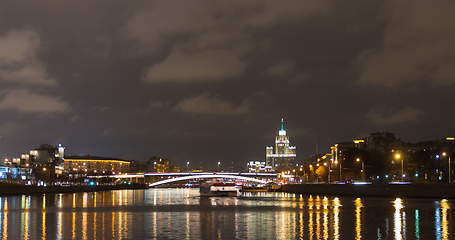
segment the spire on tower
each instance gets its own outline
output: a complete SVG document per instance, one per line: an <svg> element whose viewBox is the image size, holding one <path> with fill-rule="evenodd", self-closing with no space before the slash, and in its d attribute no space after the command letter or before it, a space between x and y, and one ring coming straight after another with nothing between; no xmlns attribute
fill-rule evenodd
<svg viewBox="0 0 455 240"><path fill-rule="evenodd" d="M286 135L286 131L285 126L284 118L282 118L281 121L279 132L279 136L284 136Z"/></svg>

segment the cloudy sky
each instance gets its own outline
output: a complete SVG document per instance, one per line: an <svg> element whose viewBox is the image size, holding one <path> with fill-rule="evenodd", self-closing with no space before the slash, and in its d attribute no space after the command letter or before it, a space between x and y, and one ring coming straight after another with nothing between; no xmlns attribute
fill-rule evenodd
<svg viewBox="0 0 455 240"><path fill-rule="evenodd" d="M412 141L432 139L455 134L455 113L453 92L455 88L455 1L387 1L263 0L125 1L121 0L65 1L31 1L1 0L0 5L0 155L15 156L42 143L63 143L70 153L121 157L129 159L144 159L153 155L164 155L178 163L190 161L196 165L214 165L218 161L239 165L263 158L265 145L272 144L282 116L288 121L288 132L301 158L325 149L332 143L344 141L376 131L393 131L403 139Z"/></svg>

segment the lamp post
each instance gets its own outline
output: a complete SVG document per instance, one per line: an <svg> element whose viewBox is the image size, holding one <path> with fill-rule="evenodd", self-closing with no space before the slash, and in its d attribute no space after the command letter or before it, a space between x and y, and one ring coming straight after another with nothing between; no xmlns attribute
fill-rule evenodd
<svg viewBox="0 0 455 240"><path fill-rule="evenodd" d="M451 182L451 160L450 155L445 152L444 153L443 151L442 156L446 157L444 156L448 156L448 181L450 185Z"/></svg>
<svg viewBox="0 0 455 240"><path fill-rule="evenodd" d="M365 173L364 168L364 161L359 158L356 158L356 162L361 162L361 177L363 181L364 179L364 175L365 175L364 171Z"/></svg>
<svg viewBox="0 0 455 240"><path fill-rule="evenodd" d="M340 162L340 167L339 165L340 169L340 183L341 181L341 168L342 170L341 165L341 160ZM338 164L338 160L335 160L335 164Z"/></svg>
<svg viewBox="0 0 455 240"><path fill-rule="evenodd" d="M327 166L328 164L328 176L327 183L330 183L331 177L331 172L330 174L331 169L330 162L327 163L326 161L324 164L324 166Z"/></svg>
<svg viewBox="0 0 455 240"><path fill-rule="evenodd" d="M220 164L222 164L218 161L217 163L218 167L218 171L222 171L220 169Z"/></svg>
<svg viewBox="0 0 455 240"><path fill-rule="evenodd" d="M404 159L402 159L402 157L400 153L396 153L394 156L395 159L397 160L401 160L401 180L403 183L404 179Z"/></svg>
<svg viewBox="0 0 455 240"><path fill-rule="evenodd" d="M186 163L187 167L187 171L189 171L189 166L190 162L188 160Z"/></svg>

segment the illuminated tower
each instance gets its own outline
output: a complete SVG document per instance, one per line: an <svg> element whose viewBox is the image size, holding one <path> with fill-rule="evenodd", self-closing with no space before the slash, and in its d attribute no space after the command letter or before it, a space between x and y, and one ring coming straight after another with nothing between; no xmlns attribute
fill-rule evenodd
<svg viewBox="0 0 455 240"><path fill-rule="evenodd" d="M296 154L296 146L290 146L289 138L286 131L284 119L281 119L281 122L279 131L275 141L275 147L266 146L266 163L268 171L279 171L288 170L295 166Z"/></svg>

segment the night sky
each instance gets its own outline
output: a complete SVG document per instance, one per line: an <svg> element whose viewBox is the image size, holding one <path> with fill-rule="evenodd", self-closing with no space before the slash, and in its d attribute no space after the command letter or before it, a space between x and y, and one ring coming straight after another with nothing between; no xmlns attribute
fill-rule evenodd
<svg viewBox="0 0 455 240"><path fill-rule="evenodd" d="M325 152L332 143L345 141L377 131L392 131L405 141L429 140L455 134L455 112L453 91L455 87L455 1L333 1L315 0L275 1L238 0L156 1L93 0L89 1L33 1L1 0L0 8L0 155L12 157L44 143L63 143L70 154L88 154L142 160L154 155L162 155L179 164L189 161L195 166L215 166L219 160L226 165L234 164L241 166L250 160L264 160L265 145L272 145L282 117L286 118L291 144L296 145L299 160L316 152Z"/></svg>

